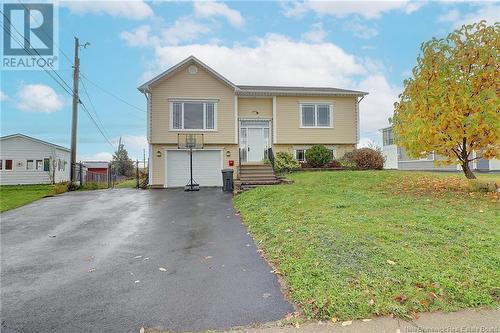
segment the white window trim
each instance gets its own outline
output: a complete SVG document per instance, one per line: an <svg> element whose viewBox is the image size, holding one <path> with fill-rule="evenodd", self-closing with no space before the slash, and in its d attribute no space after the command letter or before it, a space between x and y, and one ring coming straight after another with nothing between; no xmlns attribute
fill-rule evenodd
<svg viewBox="0 0 500 333"><path fill-rule="evenodd" d="M299 102L299 121L300 125L299 128L303 128L326 129L330 129L334 127L333 124L333 104L330 100L329 102ZM329 106L329 126L321 126L317 125L318 114L318 110L317 106L320 104L327 105ZM302 108L303 105L314 105L315 125L303 125Z"/></svg>
<svg viewBox="0 0 500 333"><path fill-rule="evenodd" d="M217 122L218 100L185 100L187 99L179 100L175 100L169 99L169 131L182 132L217 132ZM194 102L203 103L203 129L184 129L184 103L191 103ZM181 129L177 129L173 128L173 103L182 103L181 114ZM206 104L211 102L214 106L214 129L206 129Z"/></svg>

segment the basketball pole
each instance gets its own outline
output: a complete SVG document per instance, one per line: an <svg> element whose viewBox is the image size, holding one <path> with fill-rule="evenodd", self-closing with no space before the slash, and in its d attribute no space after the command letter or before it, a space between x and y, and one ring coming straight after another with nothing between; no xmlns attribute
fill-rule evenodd
<svg viewBox="0 0 500 333"><path fill-rule="evenodd" d="M184 189L186 191L199 191L199 186L198 184L194 182L193 175L193 143L190 143L189 145L190 161L190 179L189 184L186 185Z"/></svg>

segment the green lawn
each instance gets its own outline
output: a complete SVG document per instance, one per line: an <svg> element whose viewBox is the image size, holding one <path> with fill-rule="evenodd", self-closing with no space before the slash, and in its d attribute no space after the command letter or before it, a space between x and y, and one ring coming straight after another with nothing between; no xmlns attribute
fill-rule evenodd
<svg viewBox="0 0 500 333"><path fill-rule="evenodd" d="M420 312L441 310L450 311L471 307L498 307L500 299L500 206L497 195L442 189L442 183L460 184L468 182L460 175L398 172L394 171L344 171L340 172L305 172L290 174L295 184L257 188L235 197L234 203L260 248L282 276L290 299L300 306L305 317L320 319L336 318L346 320L388 314L407 316ZM500 182L500 176L480 175L480 179Z"/></svg>
<svg viewBox="0 0 500 333"><path fill-rule="evenodd" d="M124 180L114 185L116 186L113 187L118 188L136 188L136 182L137 182L135 178L131 179Z"/></svg>
<svg viewBox="0 0 500 333"><path fill-rule="evenodd" d="M42 198L46 196L50 196L54 194L54 185L5 185L0 187L0 212L8 210L22 206L34 201Z"/></svg>

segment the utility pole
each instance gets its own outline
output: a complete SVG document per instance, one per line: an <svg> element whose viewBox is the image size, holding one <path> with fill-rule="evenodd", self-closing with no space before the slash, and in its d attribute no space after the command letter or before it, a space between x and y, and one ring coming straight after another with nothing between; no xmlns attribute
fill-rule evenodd
<svg viewBox="0 0 500 333"><path fill-rule="evenodd" d="M76 178L75 168L76 164L76 157L77 135L78 106L79 100L78 90L79 74L79 59L78 55L79 47L79 39L75 37L74 63L73 82L73 89L72 112L72 117L71 140L71 149L70 166L71 164L70 172L70 176L71 182L75 182Z"/></svg>
<svg viewBox="0 0 500 333"><path fill-rule="evenodd" d="M146 169L145 158L145 148L143 148L143 169L145 170Z"/></svg>

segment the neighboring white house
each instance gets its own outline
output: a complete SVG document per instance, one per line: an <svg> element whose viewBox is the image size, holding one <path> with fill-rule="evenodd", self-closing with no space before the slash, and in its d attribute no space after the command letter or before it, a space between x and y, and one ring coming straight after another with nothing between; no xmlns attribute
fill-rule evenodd
<svg viewBox="0 0 500 333"><path fill-rule="evenodd" d="M0 137L0 184L5 185L28 184L47 184L68 181L70 172L70 149L41 140L21 134L11 135Z"/></svg>
<svg viewBox="0 0 500 333"><path fill-rule="evenodd" d="M396 145L394 139L394 133L392 127L387 127L379 130L381 131L383 138L383 143L382 152L385 158L384 169L414 170L437 171L462 171L460 165L436 165L435 161L443 158L440 155L433 153L419 159L411 158L407 155L405 149ZM478 171L500 171L500 161L496 159L489 160L481 158L469 163L472 169ZM475 156L475 152L473 152L473 156Z"/></svg>

